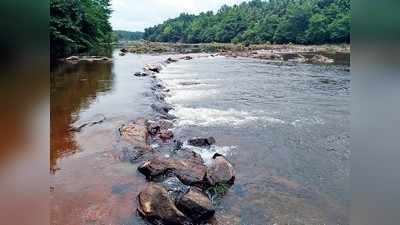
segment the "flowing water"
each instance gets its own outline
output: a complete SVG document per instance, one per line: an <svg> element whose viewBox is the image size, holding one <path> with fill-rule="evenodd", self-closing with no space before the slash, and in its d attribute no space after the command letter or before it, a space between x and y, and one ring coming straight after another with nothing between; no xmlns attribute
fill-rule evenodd
<svg viewBox="0 0 400 225"><path fill-rule="evenodd" d="M223 154L231 161L236 171L236 182L217 205L216 215L211 224L349 224L349 167L350 75L347 65L314 65L241 58L212 57L202 54L195 54L193 60L184 60L168 65L157 76L170 91L166 101L175 106L171 114L176 116L174 132L178 139L185 140L191 137L215 137L217 144L210 149L191 148L202 155L206 162L216 152ZM52 174L51 199L51 224L142 224L146 223L136 214L136 196L146 183L145 178L135 170L139 163L121 162L117 156L118 146L116 142L119 127L139 117L152 118L156 116L150 106L155 100L151 91L152 81L151 77L134 77L133 73L141 70L144 64L159 62L170 56L164 55L140 55L128 54L123 57L114 52L114 63L81 63L74 65L60 65L52 72L51 103L51 170ZM79 132L71 132L70 127L100 117L106 118L103 122L85 127Z"/></svg>

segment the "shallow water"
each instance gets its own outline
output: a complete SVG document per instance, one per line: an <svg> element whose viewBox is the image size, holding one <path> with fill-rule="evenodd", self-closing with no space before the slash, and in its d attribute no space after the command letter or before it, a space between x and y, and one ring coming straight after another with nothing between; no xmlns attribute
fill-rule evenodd
<svg viewBox="0 0 400 225"><path fill-rule="evenodd" d="M177 116L174 131L176 137L183 140L195 136L214 136L218 143L211 149L192 148L207 160L215 151L224 154L236 168L236 182L219 203L213 224L349 224L348 212L349 206L349 124L350 76L346 66L336 65L325 66L285 62L279 63L263 60L243 58L198 57L189 61L182 60L166 66L158 76L170 90L167 101L176 107L171 113ZM145 63L159 62L169 56L129 55L121 57L115 52L112 64L97 63L59 66L52 75L51 118L52 224L138 224L145 223L136 214L136 196L146 183L144 177L136 171L137 164L123 163L116 158L118 127L139 117L153 118L155 114L149 105L154 101L150 88L152 84L149 77L134 77L133 73L139 71ZM106 118L102 123L86 127L80 132L67 131L75 124L88 121L100 115Z"/></svg>

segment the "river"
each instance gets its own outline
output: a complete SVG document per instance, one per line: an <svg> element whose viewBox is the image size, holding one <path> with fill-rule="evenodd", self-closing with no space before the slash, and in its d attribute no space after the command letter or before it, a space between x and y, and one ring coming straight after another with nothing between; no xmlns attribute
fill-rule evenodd
<svg viewBox="0 0 400 225"><path fill-rule="evenodd" d="M283 62L246 58L212 57L206 54L192 54L194 60L181 60L165 67L157 76L170 91L166 99L174 108L171 113L176 116L174 132L177 139L185 140L191 137L215 137L217 145L209 149L192 149L200 153L206 161L215 151L225 155L236 168L236 182L217 205L215 218L211 224L349 224L350 120L350 73L347 65L316 65L303 63ZM136 169L139 163L121 162L118 157L118 127L140 117L153 118L157 115L150 106L155 100L151 90L153 80L149 77L135 77L134 73L140 71L145 64L163 61L170 55L128 54L122 57L115 50L112 63L94 63L60 64L51 73L51 224L146 224L136 213L136 196L146 184L144 177ZM82 128L80 132L71 131L71 127L99 117L106 118L103 122Z"/></svg>

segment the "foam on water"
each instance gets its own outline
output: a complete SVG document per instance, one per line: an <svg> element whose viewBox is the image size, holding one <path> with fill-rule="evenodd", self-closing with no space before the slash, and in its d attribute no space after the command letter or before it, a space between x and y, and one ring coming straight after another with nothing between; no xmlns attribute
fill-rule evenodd
<svg viewBox="0 0 400 225"><path fill-rule="evenodd" d="M248 123L256 121L272 123L285 123L282 120L264 115L262 116L258 116L254 114L248 112L231 109L224 110L208 108L193 108L180 106L176 106L174 110L171 111L171 115L172 114L179 118L177 126L182 126L192 125L203 126L215 126L220 125L239 126Z"/></svg>
<svg viewBox="0 0 400 225"><path fill-rule="evenodd" d="M197 153L201 156L204 161L206 165L210 165L212 161L212 158L216 152L224 156L227 156L233 152L231 151L237 148L236 146L219 146L213 145L209 147L211 148L202 148L189 145L185 142L183 145L183 148L186 148L191 150Z"/></svg>

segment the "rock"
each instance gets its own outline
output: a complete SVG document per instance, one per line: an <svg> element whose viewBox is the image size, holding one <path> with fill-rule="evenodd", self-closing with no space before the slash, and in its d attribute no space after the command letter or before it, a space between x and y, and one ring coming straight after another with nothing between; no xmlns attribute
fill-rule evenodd
<svg viewBox="0 0 400 225"><path fill-rule="evenodd" d="M171 139L174 137L173 132L169 130L160 130L157 135L158 137L159 138L164 141Z"/></svg>
<svg viewBox="0 0 400 225"><path fill-rule="evenodd" d="M66 59L66 60L71 61L78 61L81 59L77 56L71 56L67 58Z"/></svg>
<svg viewBox="0 0 400 225"><path fill-rule="evenodd" d="M84 127L91 126L102 123L105 119L106 119L104 115L100 114L99 114L97 115L96 115L92 118L88 120L79 122L79 121L73 124L71 129L69 131L80 132Z"/></svg>
<svg viewBox="0 0 400 225"><path fill-rule="evenodd" d="M137 159L139 159L145 152L140 150L134 149L124 149L119 153L118 157L120 161L125 162L135 163Z"/></svg>
<svg viewBox="0 0 400 225"><path fill-rule="evenodd" d="M182 211L185 215L192 219L195 222L199 222L204 221L212 217L215 213L215 211L210 200L207 195L206 195L199 189L195 187L191 187L189 191L181 197L179 201L177 203L177 208Z"/></svg>
<svg viewBox="0 0 400 225"><path fill-rule="evenodd" d="M120 52L119 55L120 56L124 56L127 55L123 52Z"/></svg>
<svg viewBox="0 0 400 225"><path fill-rule="evenodd" d="M172 111L173 107L165 103L153 103L151 106L153 110L162 114L167 114L171 109Z"/></svg>
<svg viewBox="0 0 400 225"><path fill-rule="evenodd" d="M208 184L212 185L212 186L218 183L220 183L233 184L235 179L235 172L233 167L230 163L230 162L225 159L225 157L217 153L211 158L213 159L211 164L207 170L207 175L206 177Z"/></svg>
<svg viewBox="0 0 400 225"><path fill-rule="evenodd" d="M265 53L260 53L253 57L261 59L274 60L283 60L283 57L281 55L274 53L267 53L263 52Z"/></svg>
<svg viewBox="0 0 400 225"><path fill-rule="evenodd" d="M150 150L150 147L148 143L148 127L147 120L140 118L135 121L135 122L125 125L120 128L120 134L124 140L128 142L134 146L134 147L139 148L143 150Z"/></svg>
<svg viewBox="0 0 400 225"><path fill-rule="evenodd" d="M141 216L156 224L177 225L191 223L190 219L183 214L175 205L173 201L164 187L158 184L150 183L144 190L139 193L138 198L138 211Z"/></svg>
<svg viewBox="0 0 400 225"><path fill-rule="evenodd" d="M180 59L189 60L193 59L194 58L190 56L185 56Z"/></svg>
<svg viewBox="0 0 400 225"><path fill-rule="evenodd" d="M119 50L123 53L127 53L129 51L125 48L121 48L123 49Z"/></svg>
<svg viewBox="0 0 400 225"><path fill-rule="evenodd" d="M299 63L303 63L306 62L307 59L302 55L298 53L292 53L290 54L286 54L286 56L288 59L288 61Z"/></svg>
<svg viewBox="0 0 400 225"><path fill-rule="evenodd" d="M170 177L168 178L162 182L163 187L166 189L169 195L174 202L176 202L180 200L184 194L185 194L189 191L190 187L184 184L176 177Z"/></svg>
<svg viewBox="0 0 400 225"><path fill-rule="evenodd" d="M168 59L164 61L169 64L169 63L173 63L179 61L177 59L173 59L169 57L170 58L166 58Z"/></svg>
<svg viewBox="0 0 400 225"><path fill-rule="evenodd" d="M195 146L198 147L208 147L216 143L216 142L214 137L209 137L207 138L194 138L190 139L187 141L189 145Z"/></svg>
<svg viewBox="0 0 400 225"><path fill-rule="evenodd" d="M185 82L180 82L179 84L183 86L200 85L199 84L201 83L192 81L189 81Z"/></svg>
<svg viewBox="0 0 400 225"><path fill-rule="evenodd" d="M149 179L151 180L158 177L168 175L174 175L180 179L180 181L187 185L194 185L202 183L206 174L206 168L202 159L201 156L196 153L192 152L185 152L187 153L182 153L181 158L174 158L158 157L151 160L146 161L139 166L137 169Z"/></svg>
<svg viewBox="0 0 400 225"><path fill-rule="evenodd" d="M145 72L137 72L133 74L135 75L133 76L142 77L149 76L149 74Z"/></svg>
<svg viewBox="0 0 400 225"><path fill-rule="evenodd" d="M334 60L324 56L320 55L315 55L309 60L311 63L322 64L330 64L334 62Z"/></svg>
<svg viewBox="0 0 400 225"><path fill-rule="evenodd" d="M162 66L158 64L146 64L144 68L146 70L147 70L158 73L162 70Z"/></svg>

